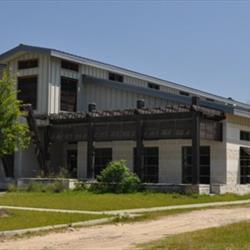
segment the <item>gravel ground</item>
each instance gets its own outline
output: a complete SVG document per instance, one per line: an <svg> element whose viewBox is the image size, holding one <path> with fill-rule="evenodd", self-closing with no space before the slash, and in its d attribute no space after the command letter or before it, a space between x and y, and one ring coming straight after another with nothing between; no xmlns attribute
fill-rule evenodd
<svg viewBox="0 0 250 250"><path fill-rule="evenodd" d="M165 236L198 230L212 227L216 227L245 220L250 220L250 208L246 207L242 208L236 207L238 208L225 208L205 210L200 210L172 216L163 217L155 220L142 222L118 224L95 226L87 228L82 228L59 233L53 232L43 236L36 236L29 238L25 238L14 240L5 240L0 243L0 249L17 250L49 250L56 249L60 250L77 249L77 250L84 249L131 249L135 248L135 244L145 243L151 241L159 239Z"/></svg>

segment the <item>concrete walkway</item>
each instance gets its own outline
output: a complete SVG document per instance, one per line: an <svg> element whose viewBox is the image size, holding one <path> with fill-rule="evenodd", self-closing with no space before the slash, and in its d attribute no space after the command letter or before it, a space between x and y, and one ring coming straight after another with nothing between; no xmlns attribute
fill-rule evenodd
<svg viewBox="0 0 250 250"><path fill-rule="evenodd" d="M20 210L33 211L50 212L65 213L69 213L86 214L96 214L100 215L105 213L101 211L94 211L78 210L74 210L60 209L56 209L40 208L30 207L26 207L10 206L0 205L0 209L13 209Z"/></svg>
<svg viewBox="0 0 250 250"><path fill-rule="evenodd" d="M9 206L0 205L0 209L10 209L25 210L32 211L53 212L69 213L90 214L97 214L118 215L131 214L140 213L153 212L170 210L181 209L186 209L211 207L215 207L231 205L239 205L250 204L250 200L249 199L247 200L230 201L220 202L215 202L205 203L193 204L181 205L167 206L157 207L147 208L143 208L129 209L121 210L99 211L77 210L58 209L40 208L25 207Z"/></svg>

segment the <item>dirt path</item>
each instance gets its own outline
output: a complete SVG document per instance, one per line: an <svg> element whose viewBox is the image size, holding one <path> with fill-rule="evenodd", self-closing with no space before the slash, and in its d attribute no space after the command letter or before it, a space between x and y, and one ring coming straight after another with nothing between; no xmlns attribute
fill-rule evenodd
<svg viewBox="0 0 250 250"><path fill-rule="evenodd" d="M200 210L178 215L165 217L152 221L127 224L109 225L95 226L88 228L82 228L74 231L61 233L53 233L43 236L6 241L0 243L0 249L17 250L23 249L36 250L49 250L56 249L60 250L77 249L77 250L84 249L131 249L137 244L159 239L167 235L175 234L224 225L245 220L250 220L250 208L246 207L244 208L230 208L220 209Z"/></svg>

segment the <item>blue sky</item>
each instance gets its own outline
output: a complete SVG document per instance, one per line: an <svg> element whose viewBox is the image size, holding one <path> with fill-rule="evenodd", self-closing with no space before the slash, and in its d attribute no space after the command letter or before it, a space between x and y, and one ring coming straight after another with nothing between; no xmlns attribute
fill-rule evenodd
<svg viewBox="0 0 250 250"><path fill-rule="evenodd" d="M21 43L54 48L127 68L199 89L250 103L250 1L129 1L5 1L1 0L0 5L0 21L1 25L0 42L0 53L5 51Z"/></svg>

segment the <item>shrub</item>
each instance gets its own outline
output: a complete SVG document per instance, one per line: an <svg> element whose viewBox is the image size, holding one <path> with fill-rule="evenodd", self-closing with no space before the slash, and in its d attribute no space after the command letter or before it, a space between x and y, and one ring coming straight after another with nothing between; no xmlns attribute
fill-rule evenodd
<svg viewBox="0 0 250 250"><path fill-rule="evenodd" d="M25 190L28 192L46 192L46 186L43 184L42 183L30 182L27 186Z"/></svg>
<svg viewBox="0 0 250 250"><path fill-rule="evenodd" d="M17 192L18 190L17 185L15 184L9 184L7 188L7 191L10 192Z"/></svg>
<svg viewBox="0 0 250 250"><path fill-rule="evenodd" d="M97 178L98 183L95 186L96 191L102 192L123 193L128 193L138 191L140 182L139 178L127 168L125 160L119 160L121 161L116 161L110 162Z"/></svg>
<svg viewBox="0 0 250 250"><path fill-rule="evenodd" d="M74 189L74 191L87 191L87 188L84 182L80 181L76 183Z"/></svg>
<svg viewBox="0 0 250 250"><path fill-rule="evenodd" d="M48 185L46 189L48 192L59 193L64 191L65 189L65 188L62 182L58 181L56 181Z"/></svg>

